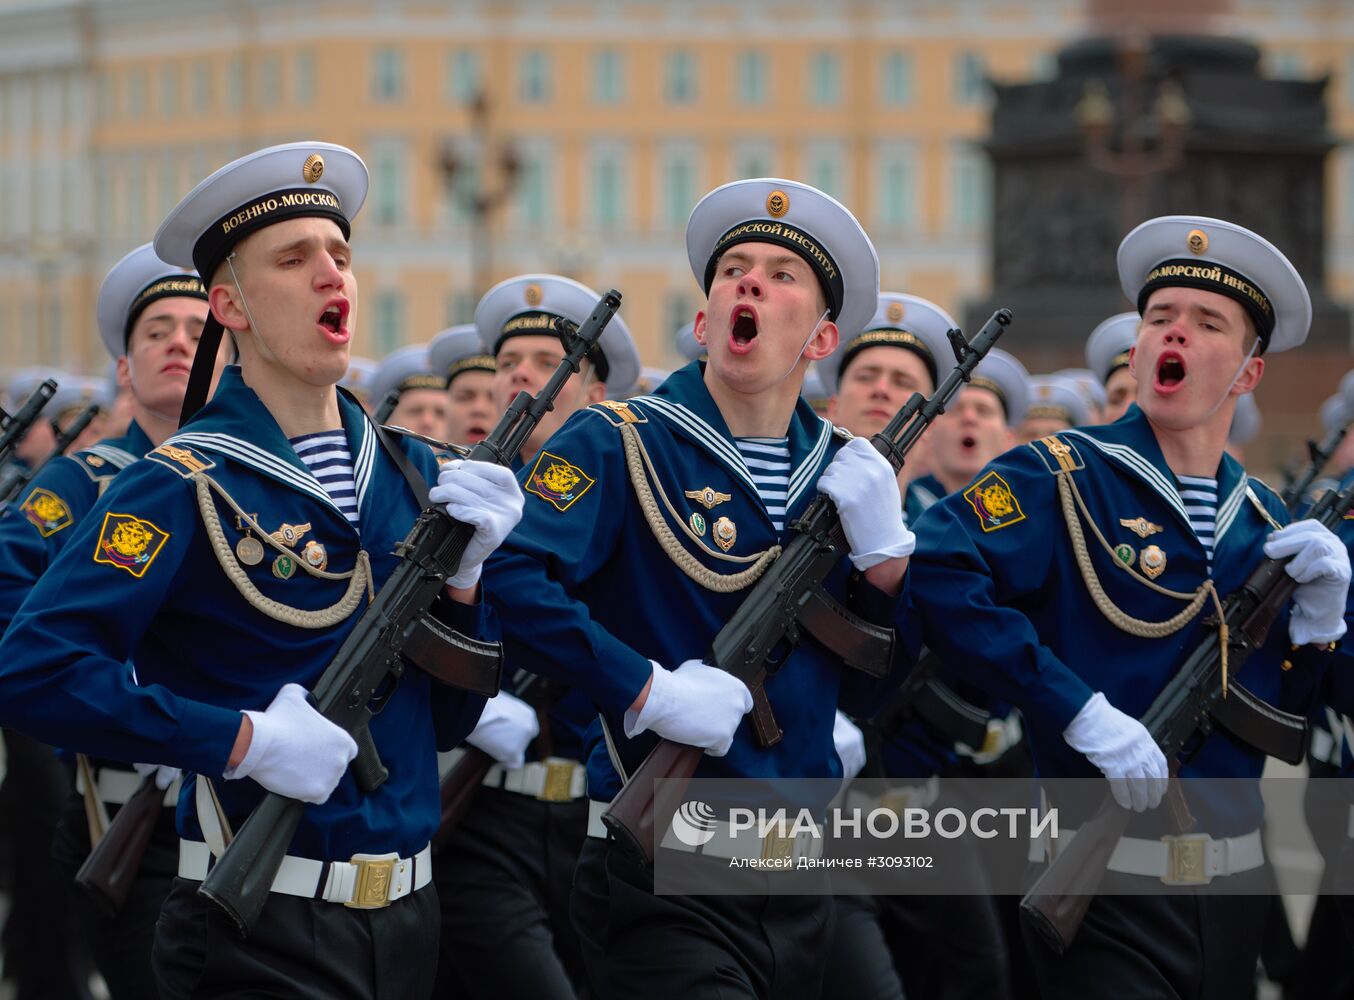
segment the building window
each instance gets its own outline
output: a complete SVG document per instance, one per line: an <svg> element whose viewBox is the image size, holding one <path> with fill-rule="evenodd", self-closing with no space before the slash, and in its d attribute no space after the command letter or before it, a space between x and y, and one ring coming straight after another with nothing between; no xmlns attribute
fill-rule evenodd
<svg viewBox="0 0 1354 1000"><path fill-rule="evenodd" d="M313 53L308 50L302 50L295 53L294 74L294 98L297 104L303 106L309 105L313 101L315 86L315 66Z"/></svg>
<svg viewBox="0 0 1354 1000"><path fill-rule="evenodd" d="M614 105L622 102L622 54L614 49L601 49L593 54L593 64L592 96L595 104Z"/></svg>
<svg viewBox="0 0 1354 1000"><path fill-rule="evenodd" d="M472 221L474 203L480 189L480 153L468 144L460 144L457 149L457 165L454 171L442 173L445 197L449 211L448 216L454 224L464 225Z"/></svg>
<svg viewBox="0 0 1354 1000"><path fill-rule="evenodd" d="M192 105L194 114L202 114L211 110L213 100L212 89L212 67L208 64L199 62L192 65Z"/></svg>
<svg viewBox="0 0 1354 1000"><path fill-rule="evenodd" d="M404 318L405 305L403 296L400 292L391 290L380 290L376 296L375 352L379 358L390 353L402 343L405 323Z"/></svg>
<svg viewBox="0 0 1354 1000"><path fill-rule="evenodd" d="M695 59L690 50L681 49L668 53L666 62L665 95L668 102L675 104L685 104L694 102L696 98Z"/></svg>
<svg viewBox="0 0 1354 1000"><path fill-rule="evenodd" d="M982 102L986 96L985 70L982 56L973 52L966 51L956 54L954 66L954 101L962 105L974 105Z"/></svg>
<svg viewBox="0 0 1354 1000"><path fill-rule="evenodd" d="M670 227L681 227L685 225L697 200L696 159L693 150L686 148L668 148L663 152L661 182L663 206L663 223Z"/></svg>
<svg viewBox="0 0 1354 1000"><path fill-rule="evenodd" d="M158 173L159 214L162 218L167 216L179 201L177 155L173 152L166 152L161 155Z"/></svg>
<svg viewBox="0 0 1354 1000"><path fill-rule="evenodd" d="M522 156L517 179L517 200L520 222L526 226L539 226L549 221L547 180L549 176L540 155L528 152Z"/></svg>
<svg viewBox="0 0 1354 1000"><path fill-rule="evenodd" d="M881 151L877 161L875 187L878 200L876 211L879 225L883 227L902 228L910 226L915 220L915 192L916 172L912 155L908 150L894 148Z"/></svg>
<svg viewBox="0 0 1354 1000"><path fill-rule="evenodd" d="M674 345L677 332L684 326L694 320L696 309L690 295L685 292L670 292L665 296L664 309L664 327L662 333L666 336L668 345ZM669 353L675 353L675 346L669 347Z"/></svg>
<svg viewBox="0 0 1354 1000"><path fill-rule="evenodd" d="M737 74L738 96L741 103L749 105L762 105L766 99L766 61L763 52L755 50L746 50L739 53L737 59Z"/></svg>
<svg viewBox="0 0 1354 1000"><path fill-rule="evenodd" d="M520 78L519 90L521 99L524 103L546 103L550 98L550 70L548 53L540 49L529 49L522 53L519 66Z"/></svg>
<svg viewBox="0 0 1354 1000"><path fill-rule="evenodd" d="M451 326L473 322L475 312L479 299L475 291L462 290L451 293L446 299L445 326Z"/></svg>
<svg viewBox="0 0 1354 1000"><path fill-rule="evenodd" d="M953 150L951 181L951 215L955 228L962 230L976 230L988 221L991 209L991 190L990 165L984 152L970 146L958 146Z"/></svg>
<svg viewBox="0 0 1354 1000"><path fill-rule="evenodd" d="M404 85L404 67L402 53L397 49L388 47L379 48L373 53L371 87L372 100L381 103L391 103L400 101L403 97Z"/></svg>
<svg viewBox="0 0 1354 1000"><path fill-rule="evenodd" d="M375 224L383 226L396 226L404 221L407 183L404 151L398 147L378 145L373 156L372 178L374 187L373 210Z"/></svg>
<svg viewBox="0 0 1354 1000"><path fill-rule="evenodd" d="M146 96L146 80L145 73L141 70L132 70L127 74L126 83L127 98L126 103L126 115L133 120L139 120L145 114Z"/></svg>
<svg viewBox="0 0 1354 1000"><path fill-rule="evenodd" d="M808 183L840 201L848 201L845 192L845 157L842 149L837 143L823 143L810 146L804 161L806 168L805 173Z"/></svg>
<svg viewBox="0 0 1354 1000"><path fill-rule="evenodd" d="M271 53L261 57L258 74L258 101L264 108L274 108L282 103L281 60L279 54Z"/></svg>
<svg viewBox="0 0 1354 1000"><path fill-rule="evenodd" d="M599 227L608 228L614 227L622 223L624 200L624 161L619 149L602 148L593 151L591 169L591 199L593 220Z"/></svg>
<svg viewBox="0 0 1354 1000"><path fill-rule="evenodd" d="M180 109L180 76L178 66L173 64L168 64L161 68L159 78L159 109L162 116L168 118L178 116Z"/></svg>
<svg viewBox="0 0 1354 1000"><path fill-rule="evenodd" d="M840 60L836 53L828 50L821 50L814 53L811 59L809 82L809 99L811 103L821 106L830 106L839 103L841 95L840 70Z"/></svg>
<svg viewBox="0 0 1354 1000"><path fill-rule="evenodd" d="M480 66L477 52L470 49L459 49L451 52L448 57L446 94L449 102L455 105L468 105L478 94L480 87Z"/></svg>
<svg viewBox="0 0 1354 1000"><path fill-rule="evenodd" d="M881 79L881 101L885 106L899 107L909 105L912 100L913 76L912 60L909 54L896 51L884 55Z"/></svg>
<svg viewBox="0 0 1354 1000"><path fill-rule="evenodd" d="M226 96L227 109L234 112L238 112L243 108L245 100L245 75L243 61L238 56L231 59L227 65Z"/></svg>
<svg viewBox="0 0 1354 1000"><path fill-rule="evenodd" d="M769 144L764 142L748 142L736 147L733 157L733 175L735 179L774 176L776 172L773 167L774 158Z"/></svg>
<svg viewBox="0 0 1354 1000"><path fill-rule="evenodd" d="M144 225L145 207L144 193L145 189L145 171L142 163L138 157L128 164L124 175L126 215L123 221L123 233L140 233Z"/></svg>

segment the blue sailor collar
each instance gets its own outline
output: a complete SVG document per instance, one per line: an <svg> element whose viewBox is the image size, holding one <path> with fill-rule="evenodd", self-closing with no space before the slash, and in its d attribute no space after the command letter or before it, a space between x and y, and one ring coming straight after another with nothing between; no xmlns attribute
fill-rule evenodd
<svg viewBox="0 0 1354 1000"><path fill-rule="evenodd" d="M346 524L346 518L298 455L268 409L243 379L239 367L233 364L224 370L216 393L208 403L165 444L201 449L236 461L285 486L304 493L330 508ZM338 393L339 412L352 459L360 519L365 520L379 443L368 418L360 407Z"/></svg>
<svg viewBox="0 0 1354 1000"><path fill-rule="evenodd" d="M1166 462L1150 423L1134 402L1122 418L1112 424L1061 431L1058 436L1071 438L1079 445L1085 443L1096 449L1155 491L1175 513L1180 522L1192 533L1189 520L1180 497L1176 478ZM1254 497L1247 474L1239 463L1224 451L1215 476L1218 483L1218 503L1215 538L1218 543L1234 521L1249 493Z"/></svg>
<svg viewBox="0 0 1354 1000"><path fill-rule="evenodd" d="M932 474L927 474L912 481L908 487L909 492L921 506L922 511L927 509L940 499L948 495L948 492L940 481Z"/></svg>
<svg viewBox="0 0 1354 1000"><path fill-rule="evenodd" d="M146 454L153 446L146 434L133 419L129 424L125 434L120 437L104 439L89 447L78 452L74 457L88 462L88 457L96 457L121 470Z"/></svg>
<svg viewBox="0 0 1354 1000"><path fill-rule="evenodd" d="M628 400L632 404L638 403L646 413L660 417L677 432L728 468L737 483L763 506L750 472L722 415L704 383L705 362L695 361L678 370L651 394ZM809 403L801 396L797 401L787 432L791 464L787 503L787 521L797 513L797 507L811 499L818 476L831 457L830 443L834 432L833 424L816 414Z"/></svg>

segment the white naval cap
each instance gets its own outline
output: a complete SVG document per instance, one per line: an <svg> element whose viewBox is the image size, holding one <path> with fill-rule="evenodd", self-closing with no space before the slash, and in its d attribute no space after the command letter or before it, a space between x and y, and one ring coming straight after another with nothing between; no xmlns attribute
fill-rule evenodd
<svg viewBox="0 0 1354 1000"><path fill-rule="evenodd" d="M1073 382L1091 407L1095 409L1101 409L1107 405L1108 399L1104 386L1099 378L1090 369L1082 368L1065 368L1052 373L1065 378Z"/></svg>
<svg viewBox="0 0 1354 1000"><path fill-rule="evenodd" d="M1238 397L1228 435L1228 442L1240 446L1248 445L1258 436L1262 423L1260 411L1253 395L1248 393Z"/></svg>
<svg viewBox="0 0 1354 1000"><path fill-rule="evenodd" d="M444 374L447 389L457 376L467 371L478 370L494 373L496 369L494 357L485 351L474 323L455 325L437 334L428 345L429 364L432 371Z"/></svg>
<svg viewBox="0 0 1354 1000"><path fill-rule="evenodd" d="M1049 417L1066 420L1071 427L1087 425L1091 420L1090 407L1081 389L1072 379L1056 374L1044 374L1030 377L1027 382L1027 406L1024 419Z"/></svg>
<svg viewBox="0 0 1354 1000"><path fill-rule="evenodd" d="M1025 417L1028 403L1028 372L1014 356L998 348L992 348L976 367L970 380L970 385L988 390L997 396L1003 407L1008 424L1012 426L1019 424Z"/></svg>
<svg viewBox="0 0 1354 1000"><path fill-rule="evenodd" d="M47 366L31 366L16 370L9 377L5 386L12 410L21 407L42 382L48 379L56 381L59 389L62 383L75 377L61 370ZM50 399L43 411L49 417L56 412Z"/></svg>
<svg viewBox="0 0 1354 1000"><path fill-rule="evenodd" d="M130 252L108 271L98 293L96 314L101 338L110 356L115 360L125 354L131 329L147 307L157 300L173 297L186 297L207 301L207 291L197 274L164 262L156 255L153 244L147 243Z"/></svg>
<svg viewBox="0 0 1354 1000"><path fill-rule="evenodd" d="M566 277L550 274L525 274L502 281L487 292L476 307L474 321L483 349L496 358L504 341L519 335L560 335L555 321L561 318L578 327L584 325L602 297L589 287ZM637 347L623 319L615 314L603 331L598 345L589 355L596 366L599 381L607 383L610 395L614 386L624 390L634 385L640 374L641 361Z"/></svg>
<svg viewBox="0 0 1354 1000"><path fill-rule="evenodd" d="M914 295L892 292L880 292L873 315L858 333L850 336L842 332L837 349L829 357L818 362L818 367L831 394L839 387L842 372L859 352L874 346L891 346L908 350L918 355L926 365L935 386L939 381L939 372L952 366L955 355L946 334L959 326L946 311L931 301Z"/></svg>
<svg viewBox="0 0 1354 1000"><path fill-rule="evenodd" d="M731 247L742 242L762 242L785 246L810 264L823 289L830 316L844 339L862 330L876 307L879 290L879 265L875 248L855 217L837 200L809 185L781 178L754 178L727 183L705 195L693 209L685 230L689 264L702 290L708 294L720 256Z"/></svg>
<svg viewBox="0 0 1354 1000"><path fill-rule="evenodd" d="M1104 385L1117 368L1128 366L1129 353L1135 343L1141 318L1135 310L1116 314L1101 322L1092 332L1087 342L1085 353L1088 366Z"/></svg>
<svg viewBox="0 0 1354 1000"><path fill-rule="evenodd" d="M1329 434L1348 424L1351 419L1351 413L1347 402L1343 395L1337 392L1322 403L1319 412L1321 423L1324 431Z"/></svg>
<svg viewBox="0 0 1354 1000"><path fill-rule="evenodd" d="M635 396L651 393L666 381L672 374L671 370L655 367L646 366L641 369L640 377L622 394L615 394L613 398L626 399Z"/></svg>
<svg viewBox="0 0 1354 1000"><path fill-rule="evenodd" d="M82 408L95 404L104 409L110 407L116 394L116 388L104 377L69 375L59 381L58 389L43 412L54 420L67 410L78 407Z"/></svg>
<svg viewBox="0 0 1354 1000"><path fill-rule="evenodd" d="M706 358L707 353L705 347L696 341L694 333L694 320L682 326L675 335L675 347L679 354L688 362Z"/></svg>
<svg viewBox="0 0 1354 1000"><path fill-rule="evenodd" d="M1142 313L1152 292L1161 287L1194 287L1224 295L1239 303L1253 320L1260 339L1259 353L1284 351L1304 343L1312 320L1312 307L1307 288L1290 261L1268 241L1249 230L1226 221L1196 216L1166 216L1143 222L1125 237L1118 250L1118 270L1123 291Z"/></svg>
<svg viewBox="0 0 1354 1000"><path fill-rule="evenodd" d="M370 383L379 366L375 360L350 354L348 371L339 381L338 385L347 389L360 400L364 401L370 398Z"/></svg>
<svg viewBox="0 0 1354 1000"><path fill-rule="evenodd" d="M378 404L392 391L402 394L412 389L445 389L445 376L435 371L429 360L428 344L418 344L399 348L387 355L380 363L370 381L369 394Z"/></svg>

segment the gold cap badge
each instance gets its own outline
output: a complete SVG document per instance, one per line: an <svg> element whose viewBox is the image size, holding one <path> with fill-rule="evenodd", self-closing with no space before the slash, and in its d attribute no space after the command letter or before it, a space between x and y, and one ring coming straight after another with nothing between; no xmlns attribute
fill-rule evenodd
<svg viewBox="0 0 1354 1000"><path fill-rule="evenodd" d="M788 195L784 192L778 189L769 194L767 198L766 205L767 210L773 218L780 218L784 216L788 210L790 205Z"/></svg>
<svg viewBox="0 0 1354 1000"><path fill-rule="evenodd" d="M543 298L542 291L539 285L533 283L528 285L524 291L524 299L527 305L534 307L540 305Z"/></svg>
<svg viewBox="0 0 1354 1000"><path fill-rule="evenodd" d="M887 308L886 315L888 320L893 323L897 323L901 321L905 314L905 309L902 303L894 301L890 303Z"/></svg>
<svg viewBox="0 0 1354 1000"><path fill-rule="evenodd" d="M322 177L324 170L324 162L323 158L320 154L316 153L307 157L303 164L302 175L304 180L308 183L315 183Z"/></svg>
<svg viewBox="0 0 1354 1000"><path fill-rule="evenodd" d="M1207 251L1209 244L1209 240L1207 234L1199 229L1192 229L1187 236L1187 245L1190 251L1197 255L1201 254Z"/></svg>

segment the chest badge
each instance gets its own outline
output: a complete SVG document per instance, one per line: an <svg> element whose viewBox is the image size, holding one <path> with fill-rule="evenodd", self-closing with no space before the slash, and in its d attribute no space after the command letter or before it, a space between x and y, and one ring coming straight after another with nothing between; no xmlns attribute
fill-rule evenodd
<svg viewBox="0 0 1354 1000"><path fill-rule="evenodd" d="M308 522L297 525L284 523L276 530L271 532L271 536L280 543L288 547L295 547L312 526Z"/></svg>
<svg viewBox="0 0 1354 1000"><path fill-rule="evenodd" d="M1153 523L1142 517L1130 519L1120 519L1120 525L1136 533L1140 538L1145 539L1164 530L1161 526Z"/></svg>
<svg viewBox="0 0 1354 1000"><path fill-rule="evenodd" d="M275 577L282 580L289 580L294 574L296 570L296 562L293 556L284 554L280 554L274 560L272 566L272 572Z"/></svg>
<svg viewBox="0 0 1354 1000"><path fill-rule="evenodd" d="M731 494L720 492L709 486L695 490L685 491L685 497L699 503L709 510L722 503L732 500Z"/></svg>
<svg viewBox="0 0 1354 1000"><path fill-rule="evenodd" d="M1140 570L1150 579L1155 579L1163 573L1166 567L1167 559L1165 552L1158 545L1148 545L1141 553L1139 560Z"/></svg>
<svg viewBox="0 0 1354 1000"><path fill-rule="evenodd" d="M265 554L263 544L251 533L241 538L237 543L235 550L237 558L242 564L249 566L255 566L261 563Z"/></svg>
<svg viewBox="0 0 1354 1000"><path fill-rule="evenodd" d="M325 570L327 566L327 553L323 545L312 540L307 542L302 551L301 556L305 563L313 569L321 571Z"/></svg>
<svg viewBox="0 0 1354 1000"><path fill-rule="evenodd" d="M692 530L697 536L704 536L707 525L704 516L697 512L693 512L690 516L689 523Z"/></svg>
<svg viewBox="0 0 1354 1000"><path fill-rule="evenodd" d="M1114 552L1115 557L1125 566L1132 567L1136 554L1132 546L1125 543L1121 543L1115 547Z"/></svg>
<svg viewBox="0 0 1354 1000"><path fill-rule="evenodd" d="M735 544L737 535L736 526L732 520L722 515L715 522L713 526L713 536L716 543L723 551L728 552Z"/></svg>

